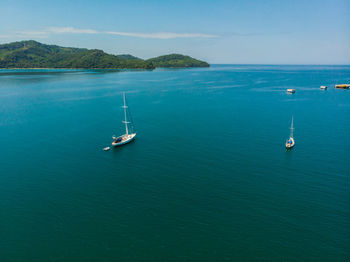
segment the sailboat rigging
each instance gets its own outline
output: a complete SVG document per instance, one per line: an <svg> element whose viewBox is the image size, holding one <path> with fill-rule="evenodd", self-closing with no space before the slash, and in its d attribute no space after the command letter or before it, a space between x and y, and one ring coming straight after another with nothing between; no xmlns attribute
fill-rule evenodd
<svg viewBox="0 0 350 262"><path fill-rule="evenodd" d="M294 147L295 143L293 136L293 130L294 132L293 123L293 117L292 115L291 129L290 127L291 131L290 138L286 141L286 145L285 145L287 149L292 149L290 148Z"/></svg>

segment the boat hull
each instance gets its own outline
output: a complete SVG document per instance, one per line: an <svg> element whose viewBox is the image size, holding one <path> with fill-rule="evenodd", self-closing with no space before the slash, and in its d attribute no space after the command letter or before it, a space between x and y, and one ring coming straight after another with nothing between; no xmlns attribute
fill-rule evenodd
<svg viewBox="0 0 350 262"><path fill-rule="evenodd" d="M114 139L113 143L112 141L112 146L116 147L124 145L134 140L136 135L136 133L132 134L124 135ZM121 138L121 141L118 141L119 138Z"/></svg>
<svg viewBox="0 0 350 262"><path fill-rule="evenodd" d="M350 88L350 84L338 84L334 86L335 88L342 89L349 89Z"/></svg>
<svg viewBox="0 0 350 262"><path fill-rule="evenodd" d="M291 145L286 145L286 149L290 149L294 147L294 144L289 144Z"/></svg>

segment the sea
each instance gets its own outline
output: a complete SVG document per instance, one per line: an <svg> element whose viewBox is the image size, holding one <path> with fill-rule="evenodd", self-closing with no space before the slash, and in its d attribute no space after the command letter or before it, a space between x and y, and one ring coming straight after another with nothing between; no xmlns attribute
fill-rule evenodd
<svg viewBox="0 0 350 262"><path fill-rule="evenodd" d="M246 65L213 65L209 68L137 70L0 70L0 262L99 261L141 262L161 261L350 261L350 90L335 89L334 84L350 83L350 66ZM124 91L137 133L135 142L103 152L104 147L111 146L112 136L124 134L122 100ZM285 149L285 141L289 138L292 116L294 120L295 147L289 151ZM296 94L287 94L287 88L296 88ZM321 85L329 86L327 90L320 90Z"/></svg>

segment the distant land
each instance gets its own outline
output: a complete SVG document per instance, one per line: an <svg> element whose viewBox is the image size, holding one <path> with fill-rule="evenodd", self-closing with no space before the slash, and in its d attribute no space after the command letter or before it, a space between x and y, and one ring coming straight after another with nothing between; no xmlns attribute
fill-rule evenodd
<svg viewBox="0 0 350 262"><path fill-rule="evenodd" d="M195 59L189 56L186 56L178 54L172 54L168 55L165 55L154 58L152 58L145 61L151 62L156 67L170 67L174 68L181 67L209 67L209 63Z"/></svg>
<svg viewBox="0 0 350 262"><path fill-rule="evenodd" d="M48 68L89 69L153 69L159 67L179 68L196 67L209 67L208 63L193 58L189 56L185 56L180 54L172 54L144 60L128 54L116 55L108 54L101 50L93 49L62 47L55 45L46 45L33 40L14 42L0 45L0 68Z"/></svg>

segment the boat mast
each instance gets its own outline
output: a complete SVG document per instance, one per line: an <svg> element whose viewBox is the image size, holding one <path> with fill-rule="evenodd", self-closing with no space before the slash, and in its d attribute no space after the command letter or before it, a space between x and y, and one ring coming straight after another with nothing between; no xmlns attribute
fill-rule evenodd
<svg viewBox="0 0 350 262"><path fill-rule="evenodd" d="M125 123L126 134L128 135L128 128L127 123L128 125L127 118L126 109L127 109L125 96L125 92L123 92L123 98L124 106L123 104L124 112L125 120L122 122Z"/></svg>
<svg viewBox="0 0 350 262"><path fill-rule="evenodd" d="M294 131L293 124L293 117L292 115L291 129L291 136L293 139L293 129Z"/></svg>

